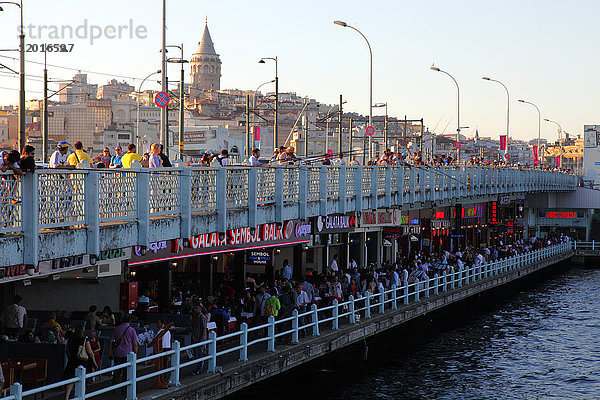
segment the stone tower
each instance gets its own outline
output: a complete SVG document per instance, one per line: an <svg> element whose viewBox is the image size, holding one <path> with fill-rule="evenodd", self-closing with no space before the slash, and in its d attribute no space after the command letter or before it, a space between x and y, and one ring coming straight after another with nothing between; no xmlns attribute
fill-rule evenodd
<svg viewBox="0 0 600 400"><path fill-rule="evenodd" d="M193 89L200 90L220 90L221 64L219 56L215 50L208 27L206 22L203 34L198 46L197 52L193 54L190 65L191 67L191 85Z"/></svg>

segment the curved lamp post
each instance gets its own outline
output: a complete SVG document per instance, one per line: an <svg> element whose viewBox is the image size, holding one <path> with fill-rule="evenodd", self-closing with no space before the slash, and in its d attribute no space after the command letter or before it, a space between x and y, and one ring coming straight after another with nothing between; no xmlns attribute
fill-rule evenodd
<svg viewBox="0 0 600 400"><path fill-rule="evenodd" d="M437 72L441 72L449 76L454 82L456 86L457 90L457 127L456 142L460 142L460 132L461 128L460 123L460 89L458 84L455 78L449 73L433 65L430 68L430 69ZM460 151L457 147L457 165L460 161Z"/></svg>
<svg viewBox="0 0 600 400"><path fill-rule="evenodd" d="M559 157L560 163L560 168L562 168L563 162L563 149L561 140L563 131L561 126L558 122L545 118L544 117L544 121L556 124L558 128L558 132L559 136L558 136L560 152L560 159Z"/></svg>
<svg viewBox="0 0 600 400"><path fill-rule="evenodd" d="M532 105L537 110L538 114L538 137L537 141L538 155L541 150L540 146L541 134L541 114L539 108L534 103L520 99L517 101L519 102ZM540 165L542 162L542 158L540 158Z"/></svg>
<svg viewBox="0 0 600 400"><path fill-rule="evenodd" d="M277 56L273 57L264 57L259 60L258 63L264 64L266 60L271 60L275 62L275 80L274 78L275 86L275 100L274 131L274 135L273 140L274 148L278 148L278 61Z"/></svg>
<svg viewBox="0 0 600 400"><path fill-rule="evenodd" d="M482 77L482 79L487 81L494 82L495 82L503 86L506 92L507 97L507 101L506 122L506 137L507 135L506 144L506 153L510 154L508 150L509 148L509 117L510 101L510 97L508 89L502 82L488 77Z"/></svg>
<svg viewBox="0 0 600 400"><path fill-rule="evenodd" d="M372 126L372 81L373 83L372 74L372 67L373 63L372 50L369 42L365 35L356 28L342 21L336 20L334 24L344 27L350 28L354 30L360 34L366 42L369 50L370 61L369 74L369 126ZM372 159L372 135L369 138L369 158ZM365 163L364 150L363 152L363 166Z"/></svg>
<svg viewBox="0 0 600 400"><path fill-rule="evenodd" d="M139 134L139 130L140 108L140 98L141 88L145 81L153 75L158 74L159 74L163 71L160 70L153 72L148 75L143 79L138 88L137 95L137 108L136 129L136 145L139 149L139 142L140 138Z"/></svg>

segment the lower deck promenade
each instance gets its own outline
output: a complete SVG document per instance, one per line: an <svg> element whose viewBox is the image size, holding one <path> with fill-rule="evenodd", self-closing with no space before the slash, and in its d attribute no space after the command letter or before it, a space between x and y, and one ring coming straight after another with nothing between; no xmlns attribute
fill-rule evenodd
<svg viewBox="0 0 600 400"><path fill-rule="evenodd" d="M490 289L498 287L572 257L574 244L567 242L473 267L455 271L414 283L406 283L381 293L369 295L331 306L317 309L314 305L310 311L300 314L295 311L292 317L275 321L272 316L266 325L250 328L243 324L241 331L218 337L212 331L209 340L183 348L175 341L173 350L139 359L131 352L127 363L86 375L84 367L79 367L76 378L23 392L20 384L11 385L11 394L3 400L18 400L38 393L54 391L71 382L75 384L76 398L83 399L97 397L105 399L122 398L126 397L109 394L116 388L127 388L127 400L142 399L218 399L258 382L416 318ZM86 378L97 376L121 368L127 368L127 381L115 386L96 387L86 391ZM171 366L160 371L146 370L144 375L140 374L145 363L160 356L170 356ZM169 373L174 386L167 389L146 389L159 373ZM206 346L205 357L189 360L186 355L188 350L199 346ZM206 362L208 372L194 377L190 373L197 368L199 362ZM307 338L301 338L304 330Z"/></svg>

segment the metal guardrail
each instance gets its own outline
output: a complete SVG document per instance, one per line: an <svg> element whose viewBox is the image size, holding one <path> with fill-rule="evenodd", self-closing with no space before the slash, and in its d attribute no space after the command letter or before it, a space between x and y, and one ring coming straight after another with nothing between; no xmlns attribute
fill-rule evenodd
<svg viewBox="0 0 600 400"><path fill-rule="evenodd" d="M27 396L46 392L74 382L75 399L85 400L119 388L127 387L127 400L137 400L137 383L161 374L170 373L172 385L180 385L181 369L200 363L207 362L207 373L219 372L219 358L230 353L239 353L239 362L248 362L248 349L266 342L266 351L276 352L276 339L290 335L292 343L300 343L300 332L309 331L314 336L319 336L322 329L338 330L341 324L355 325L359 318L371 318L373 314L384 314L434 295L451 291L507 272L516 270L566 252L572 251L574 247L572 243L566 242L509 258L505 258L448 273L421 281L406 283L377 294L366 293L360 298L350 297L348 301L339 303L335 299L332 306L320 308L313 304L309 312L299 313L294 309L292 317L276 320L270 316L267 324L249 328L246 323L242 323L240 331L220 336L211 330L208 340L182 347L178 341L174 342L171 350L137 359L134 353L129 353L126 363L87 374L85 368L81 366L76 369L76 377L71 379L29 390L23 392L21 383L14 383L10 388L10 395L1 400L20 400ZM86 379L115 371L121 369L127 369L127 380L86 394ZM138 365L159 357L170 357L170 367L138 377L136 374ZM182 354L200 347L208 349L205 356L182 362ZM218 344L228 340L238 340L239 345L218 350ZM266 336L251 339L250 335L264 330L268 331Z"/></svg>

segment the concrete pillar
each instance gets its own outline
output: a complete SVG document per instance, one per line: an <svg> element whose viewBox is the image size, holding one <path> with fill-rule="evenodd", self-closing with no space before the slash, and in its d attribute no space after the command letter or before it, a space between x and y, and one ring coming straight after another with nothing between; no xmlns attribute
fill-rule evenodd
<svg viewBox="0 0 600 400"><path fill-rule="evenodd" d="M382 229L381 227L379 231L377 231L376 238L377 244L376 242L377 256L376 262L377 260L377 266L379 267L382 265L384 248L383 247Z"/></svg>

